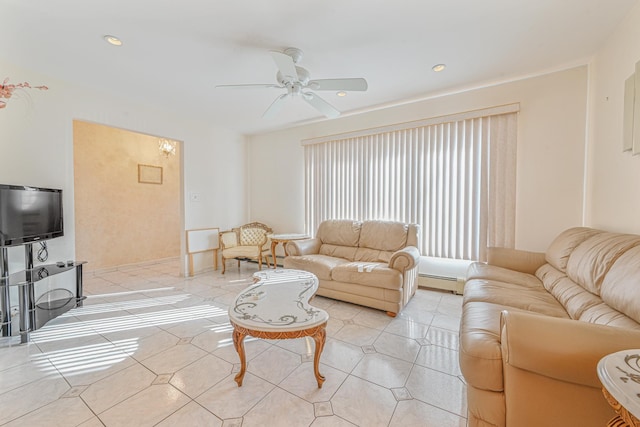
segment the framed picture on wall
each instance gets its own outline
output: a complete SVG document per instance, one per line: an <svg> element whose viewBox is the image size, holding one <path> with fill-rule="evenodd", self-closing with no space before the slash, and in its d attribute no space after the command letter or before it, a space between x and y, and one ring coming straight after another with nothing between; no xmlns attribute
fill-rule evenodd
<svg viewBox="0 0 640 427"><path fill-rule="evenodd" d="M158 166L146 165L142 164L138 164L138 183L163 184L163 168Z"/></svg>

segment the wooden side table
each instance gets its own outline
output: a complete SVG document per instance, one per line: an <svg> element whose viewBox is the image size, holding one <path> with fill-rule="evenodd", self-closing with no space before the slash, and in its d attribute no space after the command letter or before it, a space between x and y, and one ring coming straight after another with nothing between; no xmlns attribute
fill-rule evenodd
<svg viewBox="0 0 640 427"><path fill-rule="evenodd" d="M277 268L276 257L276 248L279 243L282 243L285 255L285 256L289 256L286 250L286 243L290 241L297 240L301 240L309 238L309 236L305 234L293 234L273 234L269 236L271 240L271 252L274 265L274 269Z"/></svg>
<svg viewBox="0 0 640 427"><path fill-rule="evenodd" d="M609 421L607 427L640 427L640 349L630 349L610 354L602 358L599 362L597 368L598 377L603 385L603 393L608 402L618 415Z"/></svg>

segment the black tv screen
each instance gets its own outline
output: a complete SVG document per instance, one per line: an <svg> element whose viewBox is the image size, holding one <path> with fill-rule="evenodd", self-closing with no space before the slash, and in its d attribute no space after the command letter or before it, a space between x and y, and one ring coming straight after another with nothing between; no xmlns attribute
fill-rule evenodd
<svg viewBox="0 0 640 427"><path fill-rule="evenodd" d="M0 246L13 246L63 236L62 190L22 186L6 185L0 184Z"/></svg>

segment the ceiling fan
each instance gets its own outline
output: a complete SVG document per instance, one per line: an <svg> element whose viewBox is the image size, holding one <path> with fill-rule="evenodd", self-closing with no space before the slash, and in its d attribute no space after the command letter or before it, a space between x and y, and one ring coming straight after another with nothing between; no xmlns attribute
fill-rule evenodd
<svg viewBox="0 0 640 427"><path fill-rule="evenodd" d="M298 48L286 48L284 52L272 51L270 53L278 69L276 76L277 84L253 84L217 85L216 88L244 89L249 88L269 88L286 89L286 92L276 98L263 114L263 118L270 118L276 115L282 108L287 99L295 96L299 96L310 105L329 118L339 117L340 112L313 91L366 91L368 87L367 81L363 78L322 79L310 80L310 75L307 70L297 65L304 53Z"/></svg>

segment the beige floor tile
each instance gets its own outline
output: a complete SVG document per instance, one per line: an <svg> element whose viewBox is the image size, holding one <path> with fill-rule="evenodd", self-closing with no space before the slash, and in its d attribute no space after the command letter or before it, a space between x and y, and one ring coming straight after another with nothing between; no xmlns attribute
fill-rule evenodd
<svg viewBox="0 0 640 427"><path fill-rule="evenodd" d="M78 425L78 427L104 427L104 425L97 416L93 416L93 417L86 421L81 424Z"/></svg>
<svg viewBox="0 0 640 427"><path fill-rule="evenodd" d="M346 378L348 374L321 363L319 367L320 372L325 378L322 388L318 388L312 362L307 362L302 364L283 381L279 385L279 387L311 403L329 401L330 399Z"/></svg>
<svg viewBox="0 0 640 427"><path fill-rule="evenodd" d="M466 416L466 400L464 397L466 393L465 386L456 376L452 376L441 372L415 365L406 383L406 387L414 398L437 407L464 417Z"/></svg>
<svg viewBox="0 0 640 427"><path fill-rule="evenodd" d="M307 427L313 422L315 418L313 405L281 389L277 388L273 390L244 416L242 427L262 427L266 426L281 427Z"/></svg>
<svg viewBox="0 0 640 427"><path fill-rule="evenodd" d="M459 348L459 338L457 333L455 332L444 329L436 328L432 326L425 337L431 344L452 349L457 351Z"/></svg>
<svg viewBox="0 0 640 427"><path fill-rule="evenodd" d="M335 416L323 417L317 417L310 427L356 427L356 424L353 424L339 417L334 415Z"/></svg>
<svg viewBox="0 0 640 427"><path fill-rule="evenodd" d="M329 318L326 328L327 336L334 337L337 332L344 326L344 322L342 320L333 318Z"/></svg>
<svg viewBox="0 0 640 427"><path fill-rule="evenodd" d="M274 340L274 345L300 355L314 354L315 348L315 344L314 340L310 337L305 337L301 338L291 339Z"/></svg>
<svg viewBox="0 0 640 427"><path fill-rule="evenodd" d="M217 383L230 375L232 371L233 365L215 356L207 355L175 373L170 380L170 384L177 388L190 397L195 398L210 388Z"/></svg>
<svg viewBox="0 0 640 427"><path fill-rule="evenodd" d="M243 382L243 386L239 388L234 379L235 374L231 375L217 384L194 400L200 404L221 419L236 418L242 417L271 391L276 387L272 384L255 376L250 373L246 373Z"/></svg>
<svg viewBox="0 0 640 427"><path fill-rule="evenodd" d="M412 363L414 362L420 350L420 345L415 340L384 332L382 332L373 345L377 352L381 353Z"/></svg>
<svg viewBox="0 0 640 427"><path fill-rule="evenodd" d="M49 377L59 377L59 373L55 369L53 365L46 358L34 361L21 359L25 363L0 371L0 395L25 385L34 381ZM0 348L0 352L5 351Z"/></svg>
<svg viewBox="0 0 640 427"><path fill-rule="evenodd" d="M0 395L0 400L2 408L0 412L0 425L25 415L55 401L65 393L70 387L68 383L60 376L46 378L32 382L10 392Z"/></svg>
<svg viewBox="0 0 640 427"><path fill-rule="evenodd" d="M114 341L114 345L133 358L138 361L142 361L159 353L177 344L180 338L158 328L158 332L151 335L138 338L135 337L127 338L134 341L135 345L130 345L130 341L124 340L120 340Z"/></svg>
<svg viewBox="0 0 640 427"><path fill-rule="evenodd" d="M225 347L233 346L233 340L232 336L233 328L228 322L224 324L213 324L204 332L194 337L191 343L208 352L214 352L219 349Z"/></svg>
<svg viewBox="0 0 640 427"><path fill-rule="evenodd" d="M177 427L181 426L188 427L197 427L201 426L212 427L221 427L224 422L198 404L192 401L180 409L163 420L163 421L156 425L156 427Z"/></svg>
<svg viewBox="0 0 640 427"><path fill-rule="evenodd" d="M406 427L410 426L443 427L466 427L466 419L455 415L451 413L416 400L408 400L399 402L395 411L389 427Z"/></svg>
<svg viewBox="0 0 640 427"><path fill-rule="evenodd" d="M161 421L182 407L189 403L190 399L185 395L175 388L167 384L150 386L141 392L129 398L99 415L100 420L108 427L127 426L145 427L148 426L153 426Z"/></svg>
<svg viewBox="0 0 640 427"><path fill-rule="evenodd" d="M398 317L391 322L385 329L385 332L405 337L414 339L423 338L427 333L429 328L429 324L424 324Z"/></svg>
<svg viewBox="0 0 640 427"><path fill-rule="evenodd" d="M176 345L165 350L140 362L141 363L155 373L158 374L174 373L188 365L205 356L207 353L203 350L191 344L187 344L185 345Z"/></svg>
<svg viewBox="0 0 640 427"><path fill-rule="evenodd" d="M386 426L390 421L397 402L390 390L355 377L349 376L342 385L331 400L331 403L335 414L359 426Z"/></svg>
<svg viewBox="0 0 640 427"><path fill-rule="evenodd" d="M364 355L361 347L334 339L328 338L326 341L320 360L323 363L347 373L351 372Z"/></svg>
<svg viewBox="0 0 640 427"><path fill-rule="evenodd" d="M88 388L82 392L81 397L94 413L99 414L130 397L150 386L156 378L155 374L140 364L136 364L92 384Z"/></svg>
<svg viewBox="0 0 640 427"><path fill-rule="evenodd" d="M460 316L452 316L441 314L437 314L434 318L431 326L456 332L456 334L459 330L460 324Z"/></svg>
<svg viewBox="0 0 640 427"><path fill-rule="evenodd" d="M5 425L7 427L39 426L58 427L76 426L94 417L94 415L91 411L80 398L63 398L55 401Z"/></svg>
<svg viewBox="0 0 640 427"><path fill-rule="evenodd" d="M209 320L205 319L190 320L192 321L183 322L175 326L166 329L166 331L181 338L186 337L194 337L209 330L215 325L214 323Z"/></svg>
<svg viewBox="0 0 640 427"><path fill-rule="evenodd" d="M350 343L359 346L372 345L381 332L380 330L370 328L355 324L347 324L334 335L335 339Z"/></svg>
<svg viewBox="0 0 640 427"><path fill-rule="evenodd" d="M248 371L274 384L278 384L283 380L302 363L300 355L281 348L276 346L272 346L250 361L248 367Z"/></svg>
<svg viewBox="0 0 640 427"><path fill-rule="evenodd" d="M250 361L272 346L272 345L263 340L248 336L244 339L245 355L248 361ZM239 356L234 346L232 341L225 346L219 348L213 352L214 355L223 359L231 363L239 363Z"/></svg>
<svg viewBox="0 0 640 427"><path fill-rule="evenodd" d="M357 325L365 326L371 328L380 330L384 330L393 320L393 318L387 315L385 311L370 309L364 309L352 319Z"/></svg>
<svg viewBox="0 0 640 427"><path fill-rule="evenodd" d="M72 347L43 353L42 357L46 357L65 378L71 386L88 385L107 377L137 363L123 351L123 348L132 348L136 345L134 339L121 343L120 348L109 341Z"/></svg>
<svg viewBox="0 0 640 427"><path fill-rule="evenodd" d="M432 345L422 347L415 362L416 364L452 375L457 376L462 374L459 367L459 352L448 348L433 345Z"/></svg>
<svg viewBox="0 0 640 427"><path fill-rule="evenodd" d="M419 305L410 303L399 313L397 317L404 320L408 320L420 323L427 325L430 325L432 321L434 316L434 312L430 310L435 310L435 307L431 307L431 305L436 305L430 303L423 307Z"/></svg>
<svg viewBox="0 0 640 427"><path fill-rule="evenodd" d="M351 374L360 378L374 383L387 388L403 387L411 371L412 365L411 363L379 353L366 354L363 358L353 370Z"/></svg>
<svg viewBox="0 0 640 427"><path fill-rule="evenodd" d="M329 314L330 318L334 318L344 320L352 319L361 312L362 308L356 305L351 304L340 301L335 300L326 310Z"/></svg>

